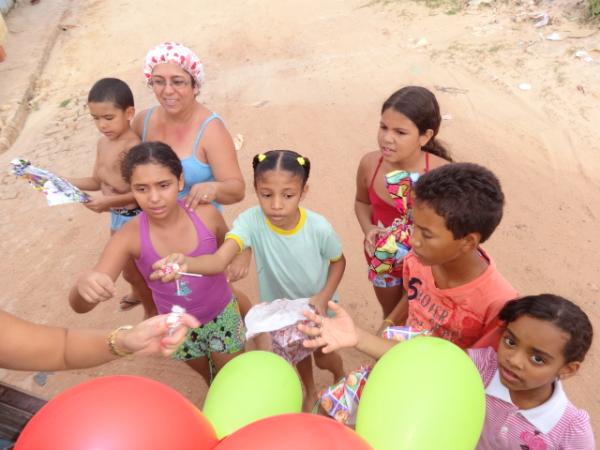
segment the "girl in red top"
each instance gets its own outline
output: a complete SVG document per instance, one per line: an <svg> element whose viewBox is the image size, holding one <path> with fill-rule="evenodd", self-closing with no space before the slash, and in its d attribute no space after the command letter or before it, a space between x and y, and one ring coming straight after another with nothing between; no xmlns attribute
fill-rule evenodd
<svg viewBox="0 0 600 450"><path fill-rule="evenodd" d="M436 139L441 123L441 117L438 103L433 93L421 86L406 86L393 94L383 103L377 139L379 150L369 152L361 159L357 173L357 185L355 203L355 213L365 236L364 243L366 260L371 261L379 235L400 215L386 189L385 175L396 170L402 170L412 173L421 174L452 161L448 151ZM402 284L401 271L373 279L374 291L383 310L384 317L388 316L402 297Z"/></svg>

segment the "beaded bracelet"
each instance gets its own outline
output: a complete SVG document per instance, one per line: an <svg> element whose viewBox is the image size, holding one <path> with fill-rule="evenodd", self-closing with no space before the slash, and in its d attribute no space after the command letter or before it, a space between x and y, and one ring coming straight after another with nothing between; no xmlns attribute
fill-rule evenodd
<svg viewBox="0 0 600 450"><path fill-rule="evenodd" d="M123 357L128 356L134 353L130 351L124 351L116 347L116 340L117 334L121 331L125 331L133 329L133 326L129 325L123 325L113 330L109 335L107 339L107 343L110 351L114 356Z"/></svg>
<svg viewBox="0 0 600 450"><path fill-rule="evenodd" d="M392 326L396 325L395 324L391 319L387 319L387 318L383 320L383 323L388 323Z"/></svg>

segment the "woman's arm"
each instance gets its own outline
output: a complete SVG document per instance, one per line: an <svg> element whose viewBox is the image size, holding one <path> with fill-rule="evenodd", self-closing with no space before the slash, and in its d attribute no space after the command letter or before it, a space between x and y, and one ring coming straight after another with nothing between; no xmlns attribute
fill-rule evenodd
<svg viewBox="0 0 600 450"><path fill-rule="evenodd" d="M0 310L0 343L0 367L15 370L47 371L85 368L103 364L119 357L110 351L108 341L111 330L84 329L78 330L44 326L25 321ZM168 355L177 349L185 337L188 327L200 326L196 319L186 314L181 316L181 325L170 337L165 315L157 316L142 322L129 330L119 330L114 337L114 346L116 350L125 353L161 354Z"/></svg>
<svg viewBox="0 0 600 450"><path fill-rule="evenodd" d="M238 202L244 198L245 190L245 183L241 172L232 138L222 122L215 120L207 128L204 136L203 143L207 161L214 175L215 181L197 184L192 187L186 199L186 204L193 208L199 203L207 203L215 200L221 204L230 204Z"/></svg>
<svg viewBox="0 0 600 450"><path fill-rule="evenodd" d="M85 313L95 308L99 302L108 300L116 294L114 283L130 258L134 255L133 246L139 245L138 219L134 219L123 227L111 237L102 254L99 261L92 271L84 272L71 289L69 296L69 302L73 310L78 313Z"/></svg>

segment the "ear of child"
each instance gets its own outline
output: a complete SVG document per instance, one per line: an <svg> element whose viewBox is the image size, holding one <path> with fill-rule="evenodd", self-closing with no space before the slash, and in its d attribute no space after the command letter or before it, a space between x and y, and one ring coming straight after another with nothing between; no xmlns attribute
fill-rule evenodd
<svg viewBox="0 0 600 450"><path fill-rule="evenodd" d="M565 364L559 371L557 377L561 380L565 380L572 377L578 373L581 367L581 361L572 361Z"/></svg>

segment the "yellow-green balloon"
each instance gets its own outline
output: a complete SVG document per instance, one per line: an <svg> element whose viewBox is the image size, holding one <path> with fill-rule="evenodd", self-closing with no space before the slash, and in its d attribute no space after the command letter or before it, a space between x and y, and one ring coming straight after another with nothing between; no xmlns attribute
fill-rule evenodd
<svg viewBox="0 0 600 450"><path fill-rule="evenodd" d="M228 362L218 373L208 391L204 406L204 415L212 424L217 434L220 439L257 420L276 415L288 413L300 413L302 408L302 388L298 377L293 367L284 359L273 353L261 351L251 351L243 354Z"/></svg>
<svg viewBox="0 0 600 450"><path fill-rule="evenodd" d="M419 337L395 346L376 363L363 390L357 413L356 430L375 450L470 450L475 448L481 432L485 415L485 392L480 376L474 364L464 351L447 340L431 337Z"/></svg>

